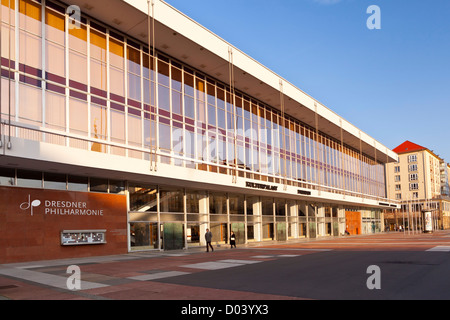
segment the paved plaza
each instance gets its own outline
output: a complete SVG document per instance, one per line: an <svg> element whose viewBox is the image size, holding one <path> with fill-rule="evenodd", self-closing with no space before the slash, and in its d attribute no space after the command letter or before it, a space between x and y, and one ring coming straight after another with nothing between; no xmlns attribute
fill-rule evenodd
<svg viewBox="0 0 450 320"><path fill-rule="evenodd" d="M386 233L374 235L328 238L281 243L250 244L233 249L223 245L208 253L201 248L170 252L136 252L122 255L64 260L41 261L0 265L0 300L120 300L237 301L300 300L311 299L326 300L343 299L347 300L400 299L450 299L450 281L447 275L450 265L450 231L441 231L431 234ZM368 289L368 266L378 266L381 274L381 289ZM75 290L69 290L74 273L70 272L69 266L79 267L81 282Z"/></svg>

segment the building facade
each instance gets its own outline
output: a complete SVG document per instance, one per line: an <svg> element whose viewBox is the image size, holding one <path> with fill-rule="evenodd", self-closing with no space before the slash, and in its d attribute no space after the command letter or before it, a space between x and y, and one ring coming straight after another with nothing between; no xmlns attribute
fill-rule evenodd
<svg viewBox="0 0 450 320"><path fill-rule="evenodd" d="M392 214L388 217L391 228L397 225L405 223L410 229L419 230L423 230L422 210L431 210L433 214L434 229L449 228L449 210L450 200L448 196L448 169L449 165L443 159L427 148L406 140L405 142L392 150L399 155L398 162L386 164L388 197L401 202L401 209L397 211L396 217Z"/></svg>
<svg viewBox="0 0 450 320"><path fill-rule="evenodd" d="M237 234L238 243L269 240L282 241L304 237L338 236L348 229L355 234L378 232L384 229L383 209L397 207L396 201L387 200L385 164L397 160L396 154L288 82L163 1L102 0L98 1L2 0L0 174L1 195L0 214L0 262L127 252L136 250L177 249L203 245L205 228L213 230L213 242L226 243L231 229ZM21 230L22 238L17 240L17 230Z"/></svg>

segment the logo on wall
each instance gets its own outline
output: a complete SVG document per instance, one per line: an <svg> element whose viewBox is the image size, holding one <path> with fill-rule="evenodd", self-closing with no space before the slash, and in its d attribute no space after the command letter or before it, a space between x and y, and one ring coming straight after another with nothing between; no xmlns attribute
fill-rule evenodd
<svg viewBox="0 0 450 320"><path fill-rule="evenodd" d="M42 211L45 215L56 216L104 216L104 209L93 209L89 207L89 203L84 201L76 201L54 200L50 200L46 199L41 201L37 199L31 201L31 196L29 193L26 201L22 203L19 206L22 211L29 211L33 217L33 212L34 208L39 207L43 207Z"/></svg>
<svg viewBox="0 0 450 320"><path fill-rule="evenodd" d="M24 202L20 205L20 209L24 211L29 210L31 211L31 216L33 216L33 208L41 205L41 201L39 200L35 200L31 201L31 197L32 196L28 195L28 201Z"/></svg>

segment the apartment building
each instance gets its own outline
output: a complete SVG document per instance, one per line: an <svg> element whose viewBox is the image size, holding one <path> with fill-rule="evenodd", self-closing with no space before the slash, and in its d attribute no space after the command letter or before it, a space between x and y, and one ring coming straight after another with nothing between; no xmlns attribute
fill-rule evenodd
<svg viewBox="0 0 450 320"><path fill-rule="evenodd" d="M432 150L409 141L406 141L392 150L398 154L398 162L386 164L387 193L389 198L394 199L401 203L402 208L396 212L401 215L401 220L395 220L393 215L387 215L386 217L392 227L403 223L405 217L408 225L408 214L410 218L410 228L420 229L423 225L422 220L421 213L423 209L429 209L433 212L434 224L435 229L438 228L448 227L449 202L448 195L448 171L449 165Z"/></svg>

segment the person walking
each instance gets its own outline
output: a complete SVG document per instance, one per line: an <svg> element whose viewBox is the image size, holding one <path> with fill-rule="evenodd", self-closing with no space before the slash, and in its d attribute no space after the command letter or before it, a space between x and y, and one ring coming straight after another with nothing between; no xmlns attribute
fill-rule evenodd
<svg viewBox="0 0 450 320"><path fill-rule="evenodd" d="M231 231L230 238L230 245L232 249L233 247L233 245L235 249L236 247L236 237L233 231Z"/></svg>
<svg viewBox="0 0 450 320"><path fill-rule="evenodd" d="M205 237L206 243L206 252L209 252L209 246L211 249L213 253L214 249L211 244L212 238L212 233L208 230L210 229L206 229Z"/></svg>

